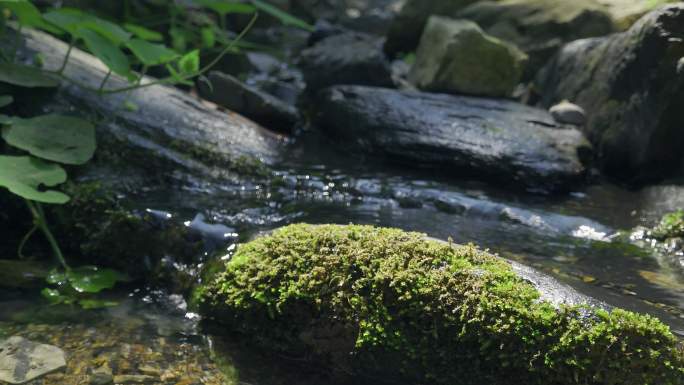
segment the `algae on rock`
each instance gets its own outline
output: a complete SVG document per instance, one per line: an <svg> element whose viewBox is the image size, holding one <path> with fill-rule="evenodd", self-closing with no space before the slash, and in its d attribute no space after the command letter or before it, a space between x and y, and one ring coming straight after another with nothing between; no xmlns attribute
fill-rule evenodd
<svg viewBox="0 0 684 385"><path fill-rule="evenodd" d="M609 312L584 306L554 306L539 299L540 294L532 285L515 274L508 262L471 246L460 246L428 239L423 234L366 226L311 225L301 224L286 227L242 246L222 270L206 280L196 291L196 298L201 312L208 320L222 326L227 333L240 332L261 345L316 360L331 367L356 373L423 383L446 384L509 384L514 383L554 385L569 384L675 385L684 382L684 354L669 329L655 318L616 309Z"/></svg>

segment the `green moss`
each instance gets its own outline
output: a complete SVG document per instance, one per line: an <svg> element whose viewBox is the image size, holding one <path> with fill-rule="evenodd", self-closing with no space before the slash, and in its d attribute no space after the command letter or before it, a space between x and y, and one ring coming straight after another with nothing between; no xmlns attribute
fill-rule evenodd
<svg viewBox="0 0 684 385"><path fill-rule="evenodd" d="M654 228L653 233L654 236L659 239L666 239L673 238L684 237L684 210L678 210L678 211L664 215L661 221L658 226Z"/></svg>
<svg viewBox="0 0 684 385"><path fill-rule="evenodd" d="M653 317L616 310L609 312L580 307L563 307L559 309L539 300L539 294L533 286L517 276L505 261L471 246L459 246L429 240L422 234L365 226L303 225L290 226L241 246L231 261L197 291L200 310L208 319L222 326L226 332L245 333L253 342L294 355L301 355L342 370L417 383L454 384L614 384L631 385L684 383L684 356L667 327Z"/></svg>

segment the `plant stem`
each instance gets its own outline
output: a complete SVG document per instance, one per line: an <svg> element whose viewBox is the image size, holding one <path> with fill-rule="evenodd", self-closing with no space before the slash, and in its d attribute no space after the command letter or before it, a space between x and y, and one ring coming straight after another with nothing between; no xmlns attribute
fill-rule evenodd
<svg viewBox="0 0 684 385"><path fill-rule="evenodd" d="M10 62L14 62L16 58L19 46L21 40L22 24L19 24L18 26L16 35L13 44L14 42L9 59Z"/></svg>
<svg viewBox="0 0 684 385"><path fill-rule="evenodd" d="M20 259L25 259L25 257L23 254L23 250L25 246L28 241L39 227L38 225L34 223L33 227L31 229L22 239L18 247L17 252L18 255Z"/></svg>
<svg viewBox="0 0 684 385"><path fill-rule="evenodd" d="M106 84L112 73L112 72L110 69L103 79L98 89L98 93L101 94L102 94L104 87Z"/></svg>
<svg viewBox="0 0 684 385"><path fill-rule="evenodd" d="M36 225L43 233L51 247L54 255L59 262L66 271L70 271L71 269L68 265L55 238L49 228L45 216L44 212L40 203L27 200L25 200L34 218Z"/></svg>
<svg viewBox="0 0 684 385"><path fill-rule="evenodd" d="M67 65L70 55L75 44L76 40L73 36L69 43L69 44L65 57L61 66L57 72L57 73L61 75L64 71Z"/></svg>

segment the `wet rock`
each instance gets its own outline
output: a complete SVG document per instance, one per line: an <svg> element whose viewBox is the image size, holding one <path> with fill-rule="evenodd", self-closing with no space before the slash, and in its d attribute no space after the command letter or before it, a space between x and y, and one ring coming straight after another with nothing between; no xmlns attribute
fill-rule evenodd
<svg viewBox="0 0 684 385"><path fill-rule="evenodd" d="M501 1L487 1L477 2L455 13L456 17L473 20L487 33L515 44L529 55L530 59L526 73L526 78L532 77L564 43L582 38L607 35L615 30L611 17L604 8L592 0L505 0Z"/></svg>
<svg viewBox="0 0 684 385"><path fill-rule="evenodd" d="M322 91L318 99L320 112L316 118L319 127L352 147L377 154L418 167L438 167L450 176L471 176L525 186L541 190L562 190L581 182L586 169L582 161L590 157L590 146L579 130L558 126L546 111L503 100L415 92L356 86L338 86Z"/></svg>
<svg viewBox="0 0 684 385"><path fill-rule="evenodd" d="M391 23L384 46L384 50L388 55L393 56L400 53L408 53L414 51L418 45L425 26L428 20L431 15L453 16L455 12L473 3L478 0L407 0L398 14Z"/></svg>
<svg viewBox="0 0 684 385"><path fill-rule="evenodd" d="M680 125L684 118L684 76L677 74L678 61L684 54L684 4L680 3L662 8L647 15L627 31L602 38L586 39L573 42L565 46L536 79L536 85L541 94L541 105L548 107L564 99L571 100L586 109L587 122L583 130L596 148L603 171L609 175L633 182L655 179L676 172L683 160L684 133Z"/></svg>
<svg viewBox="0 0 684 385"><path fill-rule="evenodd" d="M313 46L320 41L333 36L351 32L347 28L337 25L331 23L326 20L317 20L307 42L309 46Z"/></svg>
<svg viewBox="0 0 684 385"><path fill-rule="evenodd" d="M464 20L455 20L438 16L431 16L425 28L409 78L418 88L430 91L498 97L509 97L520 80L528 56L515 47L486 34L475 23Z"/></svg>
<svg viewBox="0 0 684 385"><path fill-rule="evenodd" d="M303 73L308 90L315 91L335 84L349 84L379 86L385 86L389 87L393 85L391 64L382 51L382 39L361 33L346 33L332 36L322 40L313 46L303 51L299 60L299 65Z"/></svg>
<svg viewBox="0 0 684 385"><path fill-rule="evenodd" d="M623 0L595 0L600 4L606 7L618 29L623 30L627 30L641 17L647 13L668 3L673 3L679 0L661 0L645 1Z"/></svg>
<svg viewBox="0 0 684 385"><path fill-rule="evenodd" d="M114 378L112 374L110 373L100 372L96 372L91 375L89 379L89 384L92 385L109 385L114 383Z"/></svg>
<svg viewBox="0 0 684 385"><path fill-rule="evenodd" d="M511 384L511 378L522 384L563 384L573 377L576 383L605 383L613 380L624 385L639 385L644 383L677 384L684 378L680 368L684 359L677 340L665 325L653 317L605 307L532 268L509 262L474 247L433 240L422 234L369 226L310 225L300 224L284 227L241 246L231 260L222 264L196 293L200 311L221 333L238 333L255 345L308 357L324 367L344 368L346 372L380 377L398 383L455 384L468 375L468 384ZM400 370L391 362L404 362ZM502 354L507 365L500 365Z"/></svg>
<svg viewBox="0 0 684 385"><path fill-rule="evenodd" d="M36 343L21 337L15 336L8 339L0 343L0 381L4 381L11 384L22 384L45 375L54 371L64 368L66 365L65 352L55 346Z"/></svg>
<svg viewBox="0 0 684 385"><path fill-rule="evenodd" d="M291 132L299 117L297 109L293 106L288 104L269 94L247 85L230 75L215 71L208 74L208 81L198 82L198 89L202 97L230 110L241 114L268 128L278 131Z"/></svg>
<svg viewBox="0 0 684 385"><path fill-rule="evenodd" d="M580 126L584 125L586 121L586 114L583 108L577 105L564 100L560 103L553 106L549 109L549 111L556 122L563 124L569 124L573 125Z"/></svg>

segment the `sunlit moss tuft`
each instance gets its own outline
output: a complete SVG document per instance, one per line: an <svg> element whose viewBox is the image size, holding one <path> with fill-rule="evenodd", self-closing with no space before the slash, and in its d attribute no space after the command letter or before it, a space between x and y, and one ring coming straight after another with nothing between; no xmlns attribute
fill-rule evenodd
<svg viewBox="0 0 684 385"><path fill-rule="evenodd" d="M573 384L672 385L684 383L684 356L667 327L653 317L617 310L609 312L581 307L556 308L540 299L536 289L514 273L507 262L471 246L460 246L429 240L422 234L366 226L308 225L289 226L241 246L235 256L197 291L201 313L228 332L245 333L253 342L293 355L304 356L334 368L366 375L376 375L417 383L465 385L476 384Z"/></svg>

